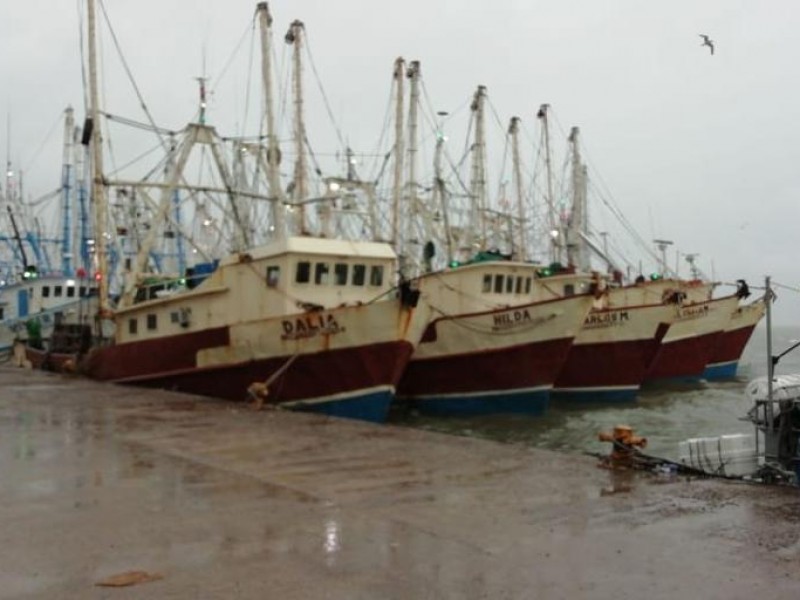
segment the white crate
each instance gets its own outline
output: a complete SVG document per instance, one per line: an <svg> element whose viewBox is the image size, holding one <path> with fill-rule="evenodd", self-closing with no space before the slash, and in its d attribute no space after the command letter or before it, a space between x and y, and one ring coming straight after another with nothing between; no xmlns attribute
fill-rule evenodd
<svg viewBox="0 0 800 600"><path fill-rule="evenodd" d="M710 473L718 473L734 476L748 475L754 473L758 468L758 457L756 453L754 434L732 434L715 437L693 438L679 443L679 463Z"/></svg>

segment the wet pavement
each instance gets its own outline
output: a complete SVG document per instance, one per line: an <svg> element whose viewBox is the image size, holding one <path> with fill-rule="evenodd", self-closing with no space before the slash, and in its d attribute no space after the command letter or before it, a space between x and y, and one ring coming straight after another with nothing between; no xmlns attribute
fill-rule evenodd
<svg viewBox="0 0 800 600"><path fill-rule="evenodd" d="M63 376L0 367L0 598L335 599L675 598L796 598L800 592L800 491L734 483L599 470L592 458L392 426L378 426L303 414L268 411L255 413L245 406L168 393L111 386ZM133 569L162 574L161 580L124 588L97 588L97 581Z"/></svg>

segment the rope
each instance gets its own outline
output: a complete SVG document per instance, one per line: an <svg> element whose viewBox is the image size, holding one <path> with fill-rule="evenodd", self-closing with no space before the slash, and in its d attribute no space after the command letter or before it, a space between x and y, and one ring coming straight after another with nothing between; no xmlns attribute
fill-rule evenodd
<svg viewBox="0 0 800 600"><path fill-rule="evenodd" d="M241 124L241 135L244 135L244 133L250 109L250 101L252 81L253 64L254 58L255 36L255 16L253 20L253 25L251 29L250 42L250 47L246 87L244 113ZM266 119L266 115L265 113L261 121L263 124Z"/></svg>
<svg viewBox="0 0 800 600"><path fill-rule="evenodd" d="M78 0L77 5L79 24L79 40L81 63L81 70L84 112L88 113L88 108L89 104L88 95L89 86L87 82L85 51L84 28L84 15L85 11L82 5L82 0Z"/></svg>
<svg viewBox="0 0 800 600"><path fill-rule="evenodd" d="M125 71L140 103L140 105L157 135L165 152L169 152L165 139L160 134L153 118L145 102L142 94L134 78L130 68L122 52L118 39L109 19L103 0L99 0L99 4L113 41ZM99 124L94 125L99 127Z"/></svg>
<svg viewBox="0 0 800 600"><path fill-rule="evenodd" d="M341 130L336 122L323 86L315 65L311 51L311 48L308 40L308 36L306 36L304 41L306 50L312 69L317 84L323 99L324 104L329 117L334 127L339 143L342 148L346 147Z"/></svg>
<svg viewBox="0 0 800 600"><path fill-rule="evenodd" d="M61 117L60 113L55 122L51 127L45 138L29 160L28 160L26 165L23 169L23 172L29 171L32 165L40 155L43 149L48 143L53 135L57 127L61 121Z"/></svg>
<svg viewBox="0 0 800 600"><path fill-rule="evenodd" d="M221 81L227 74L229 69L240 49L249 31L251 34L251 40L256 24L256 20L254 16L251 24L247 25L242 35L228 59L222 68L219 75L214 78L213 91L218 87Z"/></svg>
<svg viewBox="0 0 800 600"><path fill-rule="evenodd" d="M775 282L772 282L771 286L798 293L800 293L800 288L779 283ZM752 289L766 289L761 287L751 286Z"/></svg>

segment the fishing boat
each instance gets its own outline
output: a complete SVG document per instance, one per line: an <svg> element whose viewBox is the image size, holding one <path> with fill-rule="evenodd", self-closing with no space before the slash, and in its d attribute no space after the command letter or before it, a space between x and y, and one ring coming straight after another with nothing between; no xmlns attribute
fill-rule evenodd
<svg viewBox="0 0 800 600"><path fill-rule="evenodd" d="M662 304L631 304L619 301L620 291L612 288L608 290L602 305L593 309L587 316L569 351L568 357L556 381L553 393L553 401L629 401L634 400L670 326L674 312L673 307Z"/></svg>
<svg viewBox="0 0 800 600"><path fill-rule="evenodd" d="M34 346L42 348L51 336L55 325L62 322L87 323L92 321L95 310L95 285L87 280L55 274L40 274L31 266L14 281L0 281L0 353L10 351L15 340L27 340Z"/></svg>
<svg viewBox="0 0 800 600"><path fill-rule="evenodd" d="M480 261L421 277L419 283L421 298L431 306L434 314L399 384L398 397L409 402L422 413L445 415L504 413L542 414L547 409L550 393L575 338L595 299L588 293L530 302L533 289L540 285L530 264L507 261Z"/></svg>
<svg viewBox="0 0 800 600"><path fill-rule="evenodd" d="M764 316L766 311L766 303L763 297L751 303L740 306L735 309L728 324L719 339L712 355L704 370L702 377L707 380L731 379L736 377L741 356L756 326Z"/></svg>
<svg viewBox="0 0 800 600"><path fill-rule="evenodd" d="M673 305L674 318L667 333L662 340L659 351L649 368L645 379L645 383L654 383L662 381L700 379L716 348L719 340L726 328L738 304L738 298L734 295L721 298Z"/></svg>
<svg viewBox="0 0 800 600"><path fill-rule="evenodd" d="M294 46L293 92L295 96L294 134L297 153L293 179L285 191L280 181L280 153L272 117L270 27L272 21L266 3L259 3L256 11L262 34L263 79L266 102L266 145L237 145L235 162L250 156L257 161L257 173L266 174L269 194L260 193L242 178L232 176L241 165L231 167L224 159L223 140L206 121L206 93L203 78L200 82L200 108L197 119L187 126L168 163L164 179L154 186L161 198L149 221L134 260L127 262L117 305L100 307L100 318L115 323L113 338L91 350L80 365L82 371L99 380L129 385L178 390L212 397L240 401L252 398L257 406L267 405L379 422L384 420L401 375L430 318L425 304L407 280L397 285L397 256L389 244L347 237L315 235L306 176L307 142L302 116L302 90L299 64L304 28L300 21L293 22L285 39ZM189 188L184 170L196 145L209 153L217 170L211 183L199 184L203 195L216 194L218 213L197 220L210 225L215 219L226 227L224 246L215 250L218 254L184 272L161 271L151 258L154 245L162 232L184 230L172 215L176 191ZM102 182L109 186L134 184L103 178L97 80L89 77L93 127L95 221L97 229L97 273L108 273L106 240L112 238ZM253 200L261 200L270 210L256 226ZM107 276L100 277L102 303L109 297ZM94 1L89 1L89 24L93 23ZM89 60L96 61L96 53L90 47ZM253 240L265 232L265 241ZM324 198L331 205L336 197Z"/></svg>
<svg viewBox="0 0 800 600"><path fill-rule="evenodd" d="M82 210L86 203L74 201L73 195L84 201L83 170L76 168L76 162L80 164L81 152L74 143L76 133L72 108L64 110L64 158L60 187L43 199L57 198L63 226L60 236L49 237L42 234L38 221L32 216L30 204L23 200L21 177L9 161L5 174L5 184L0 192L3 208L0 212L0 230L9 233L0 237L8 254L0 273L0 353L10 352L15 340L29 341L34 348L44 349L56 325L64 323L79 324L91 323L96 309L97 285L83 267L75 268L75 263L84 264L90 246L86 242L89 236L82 221L74 232L71 227L73 212ZM82 242L81 261L73 260L73 236ZM58 244L58 260L51 260L52 241Z"/></svg>
<svg viewBox="0 0 800 600"><path fill-rule="evenodd" d="M396 387L429 318L424 303L417 306L418 295L406 285L398 290L390 281L395 268L395 252L386 244L305 237L290 237L225 258L210 275L200 280L166 281L139 286L134 304L119 307L115 313L116 333L112 344L92 350L83 367L95 379L130 385L169 389L233 400L244 400L254 388L272 405L380 422L385 418Z"/></svg>

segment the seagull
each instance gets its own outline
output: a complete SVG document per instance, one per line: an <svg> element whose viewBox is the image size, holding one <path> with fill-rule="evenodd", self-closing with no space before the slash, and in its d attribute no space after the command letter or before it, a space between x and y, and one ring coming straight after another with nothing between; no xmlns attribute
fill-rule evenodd
<svg viewBox="0 0 800 600"><path fill-rule="evenodd" d="M715 54L714 53L714 44L712 40L710 39L708 35L702 34L698 34L703 40L701 46L709 46L711 55Z"/></svg>

